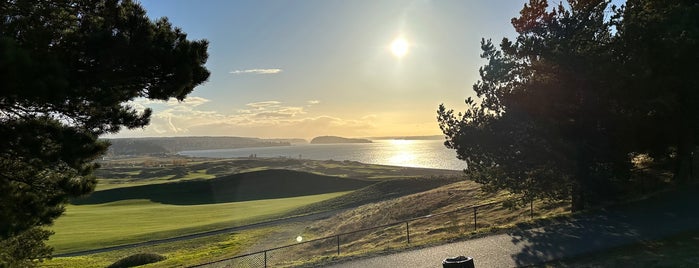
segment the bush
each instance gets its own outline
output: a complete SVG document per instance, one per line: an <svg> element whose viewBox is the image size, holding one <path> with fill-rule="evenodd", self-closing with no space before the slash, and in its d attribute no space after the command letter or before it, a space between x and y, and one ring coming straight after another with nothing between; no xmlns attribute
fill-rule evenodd
<svg viewBox="0 0 699 268"><path fill-rule="evenodd" d="M167 258L157 254L151 253L139 253L121 259L107 267L110 268L120 268L133 267L161 261Z"/></svg>
<svg viewBox="0 0 699 268"><path fill-rule="evenodd" d="M40 228L35 227L15 235L7 237L0 236L0 267L34 267L40 262L46 259L50 259L53 249L43 243L48 240L49 236L54 233Z"/></svg>

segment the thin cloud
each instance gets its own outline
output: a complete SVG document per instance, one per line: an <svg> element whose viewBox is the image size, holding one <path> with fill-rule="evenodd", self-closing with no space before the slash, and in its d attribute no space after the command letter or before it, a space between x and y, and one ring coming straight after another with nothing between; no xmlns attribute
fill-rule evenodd
<svg viewBox="0 0 699 268"><path fill-rule="evenodd" d="M155 107L151 122L147 128L136 131L130 131L116 136L171 136L194 135L223 135L269 137L283 135L283 136L310 137L317 135L319 130L328 135L369 136L376 128L375 116L370 116L358 118L343 118L326 115L309 115L307 104L315 102L314 100L307 100L296 105L275 100L271 100L248 103L228 113L207 109L203 104L213 100L197 97L193 97L184 102L161 102L161 104L173 104Z"/></svg>
<svg viewBox="0 0 699 268"><path fill-rule="evenodd" d="M373 120L377 119L378 116L374 114L369 114L371 115L367 115L360 118L362 120L369 120L373 121Z"/></svg>
<svg viewBox="0 0 699 268"><path fill-rule="evenodd" d="M318 104L321 102L318 100L309 100L306 102L310 105L313 105Z"/></svg>
<svg viewBox="0 0 699 268"><path fill-rule="evenodd" d="M255 69L239 70L235 70L228 73L235 74L275 74L279 73L283 71L282 69L272 68L274 69Z"/></svg>
<svg viewBox="0 0 699 268"><path fill-rule="evenodd" d="M155 100L144 98L138 98L131 101L128 104L138 109L142 110L150 106L155 105L178 106L183 106L194 107L210 102L211 100L201 97L194 96L190 96L182 101L180 101L174 98L171 98L166 101L160 100Z"/></svg>
<svg viewBox="0 0 699 268"><path fill-rule="evenodd" d="M259 118L286 118L293 117L293 114L286 113L280 112L261 112L263 113L258 113L253 116L255 116Z"/></svg>
<svg viewBox="0 0 699 268"><path fill-rule="evenodd" d="M172 98L166 102L166 105L171 106L187 106L194 107L210 102L210 100L205 98L199 97L189 97L181 101L179 101L173 98Z"/></svg>
<svg viewBox="0 0 699 268"><path fill-rule="evenodd" d="M247 106L260 109L260 108L269 107L277 107L282 103L278 101L262 101L260 102L255 102L246 104L246 106Z"/></svg>

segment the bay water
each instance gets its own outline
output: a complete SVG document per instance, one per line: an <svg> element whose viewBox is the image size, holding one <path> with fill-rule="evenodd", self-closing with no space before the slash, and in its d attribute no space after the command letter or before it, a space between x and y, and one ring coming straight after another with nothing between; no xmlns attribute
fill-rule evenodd
<svg viewBox="0 0 699 268"><path fill-rule="evenodd" d="M371 164L440 169L463 170L466 166L465 162L457 159L455 151L444 146L442 140L408 140L398 139L396 140L375 140L371 143L323 144L301 144L286 146L228 149L183 151L178 154L189 156L200 157L229 158L246 157L252 156L269 158L278 157L319 160L332 160L341 161L348 160Z"/></svg>

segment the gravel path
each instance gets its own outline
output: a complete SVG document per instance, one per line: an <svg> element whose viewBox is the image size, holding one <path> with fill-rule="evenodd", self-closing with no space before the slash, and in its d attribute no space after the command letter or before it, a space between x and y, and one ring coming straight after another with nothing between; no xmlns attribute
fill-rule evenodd
<svg viewBox="0 0 699 268"><path fill-rule="evenodd" d="M340 263L329 267L441 267L441 263L444 258L462 255L474 257L475 267L515 267L539 264L548 261L590 253L633 243L644 240L654 240L680 233L699 229L699 189L694 186L681 192L654 198L630 205L624 205L577 216L543 227L524 230L517 230L502 234L388 255Z"/></svg>

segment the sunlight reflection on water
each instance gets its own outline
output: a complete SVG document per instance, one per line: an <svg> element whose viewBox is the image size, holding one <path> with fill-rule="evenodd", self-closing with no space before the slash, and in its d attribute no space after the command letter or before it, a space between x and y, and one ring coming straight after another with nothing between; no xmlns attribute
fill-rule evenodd
<svg viewBox="0 0 699 268"><path fill-rule="evenodd" d="M185 151L179 153L188 156L225 158L232 157L247 157L254 154L258 157L276 157L297 158L319 160L347 160L373 164L431 168L461 170L466 167L465 162L458 160L455 151L445 148L441 140L374 140L373 143L357 144L305 144L288 146L232 149Z"/></svg>
<svg viewBox="0 0 699 268"><path fill-rule="evenodd" d="M414 140L388 140L392 147L393 145L393 150L389 150L393 155L388 158L388 162L390 165L403 166L411 166L416 160L417 156L413 153L415 150L414 146L415 142Z"/></svg>

